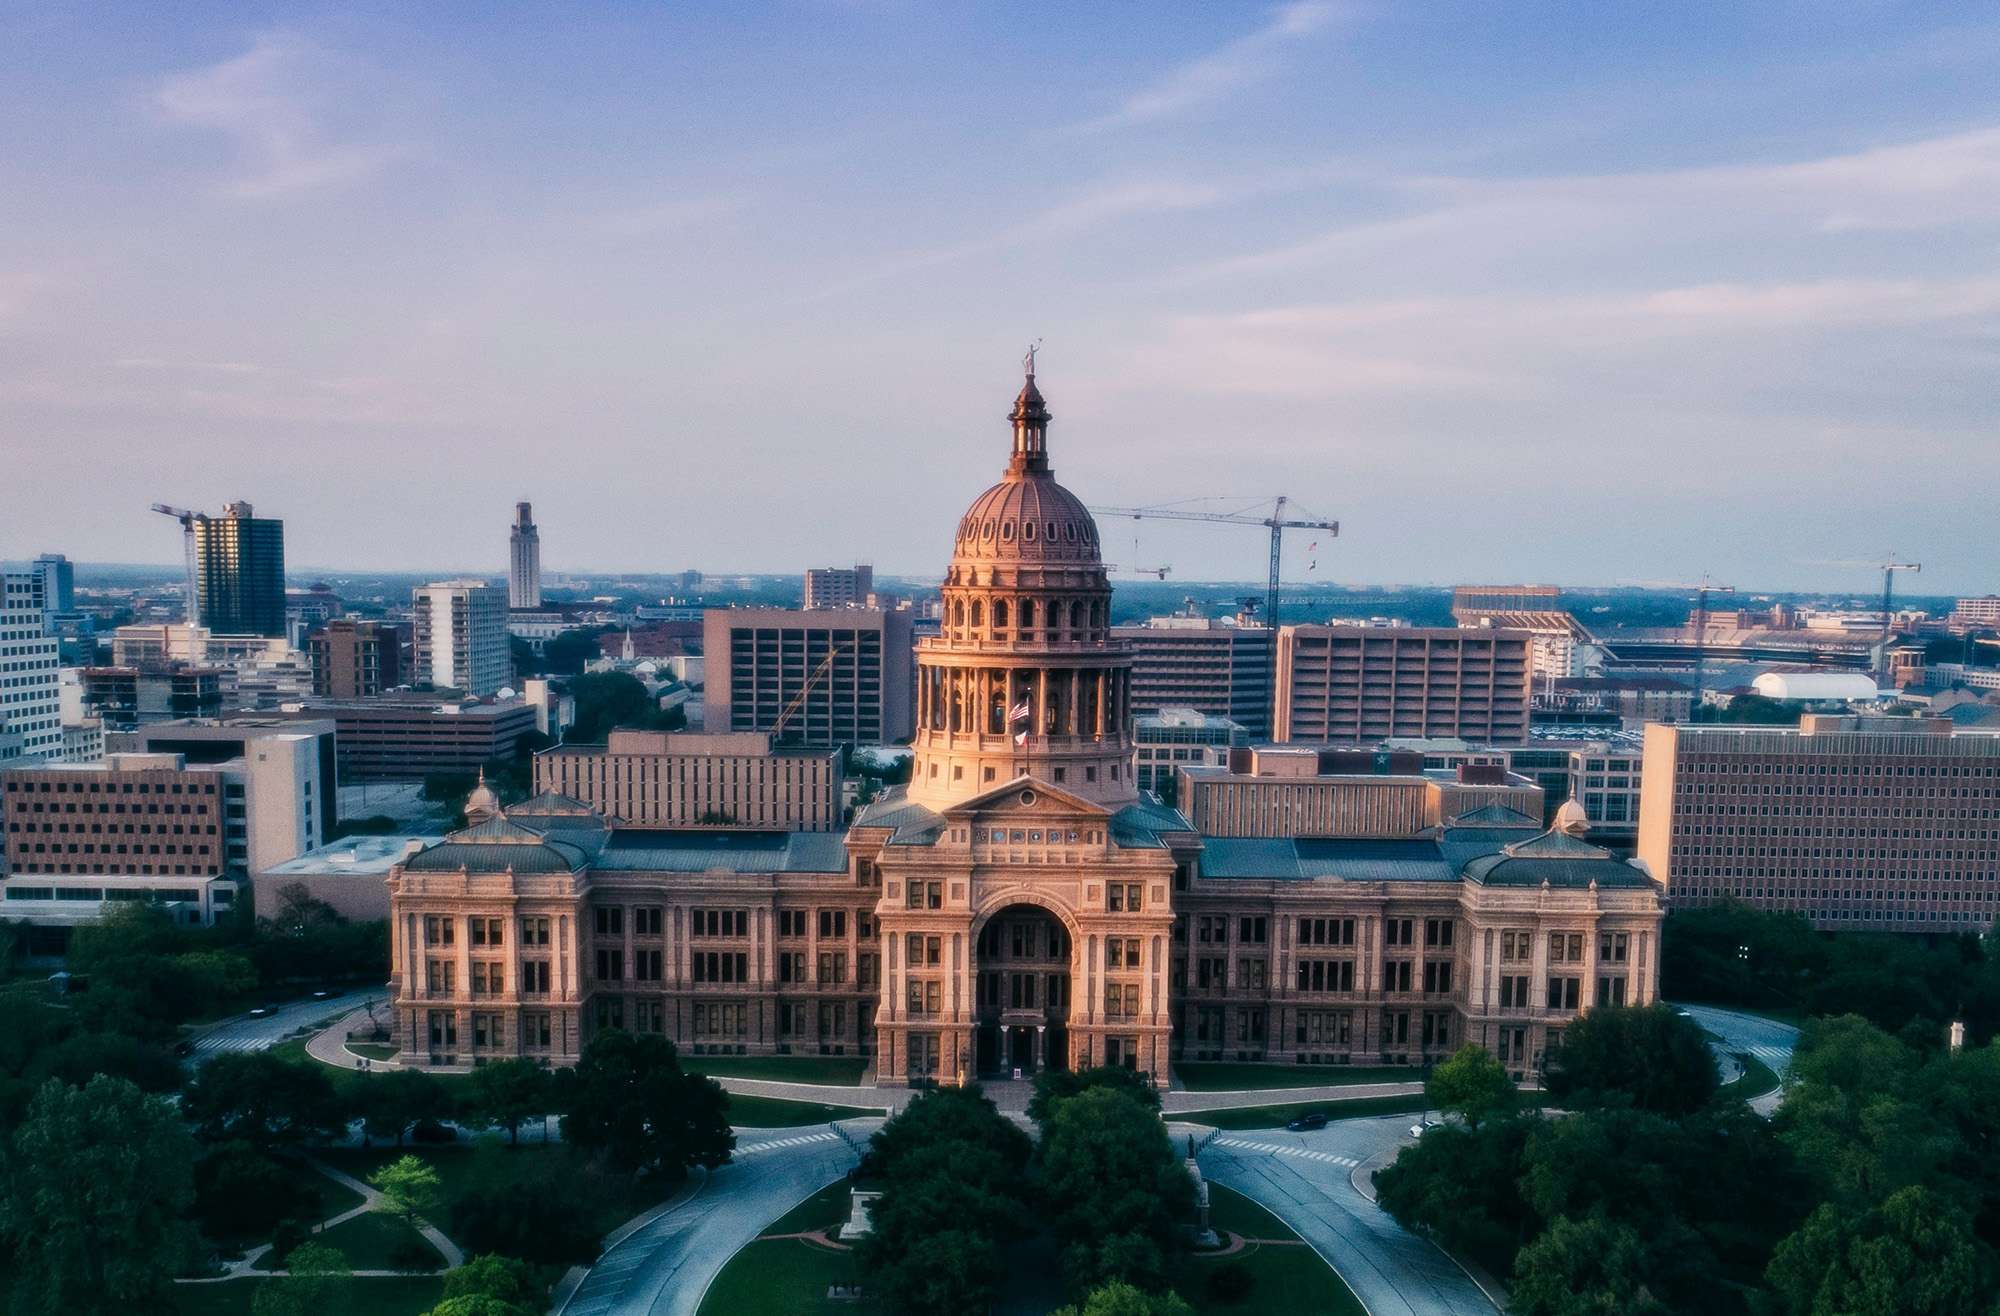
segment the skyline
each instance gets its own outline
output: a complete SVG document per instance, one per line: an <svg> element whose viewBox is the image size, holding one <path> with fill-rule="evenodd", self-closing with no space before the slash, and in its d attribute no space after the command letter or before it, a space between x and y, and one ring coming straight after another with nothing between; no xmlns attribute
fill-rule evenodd
<svg viewBox="0 0 2000 1316"><path fill-rule="evenodd" d="M1891 549L1925 568L1898 593L1989 594L2000 576L1985 496L2000 468L1979 423L1993 412L1991 244L2000 225L2000 103L1975 70L2000 47L2000 25L1875 12L1677 10L1673 16L1307 5L1189 9L1175 25L1132 22L1136 8L1075 13L800 3L747 15L600 12L470 31L443 13L261 7L8 14L1 58L0 424L13 477L37 497L10 516L0 556L174 564L180 539L149 502L213 509L239 497L286 521L292 560L388 571L427 561L500 572L511 503L534 500L551 573L714 565L760 574L863 559L896 576L932 576L962 492L998 475L1020 348L1040 337L1056 473L1091 504L1161 503L1208 491L1282 493L1343 525L1309 576L1289 539L1286 578L1360 584L1516 579L1602 585L1713 575L1754 589L1871 592L1865 561ZM1102 521L1107 558L1171 563L1179 580L1259 577L1261 534Z"/></svg>

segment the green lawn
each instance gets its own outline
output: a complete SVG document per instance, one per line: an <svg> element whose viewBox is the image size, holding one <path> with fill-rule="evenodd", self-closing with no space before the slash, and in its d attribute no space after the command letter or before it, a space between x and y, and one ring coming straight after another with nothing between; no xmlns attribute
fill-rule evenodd
<svg viewBox="0 0 2000 1316"><path fill-rule="evenodd" d="M361 1195L314 1169L303 1161L274 1156L273 1161L306 1195L310 1204L303 1209L301 1224L314 1225L362 1203ZM268 1240L276 1220L264 1219L259 1228L244 1236L211 1239L220 1249L240 1252Z"/></svg>
<svg viewBox="0 0 2000 1316"><path fill-rule="evenodd" d="M1270 1088L1305 1087L1423 1081L1423 1069L1413 1066L1344 1066L1209 1062L1177 1063L1172 1071L1181 1086L1188 1091L1251 1091Z"/></svg>
<svg viewBox="0 0 2000 1316"><path fill-rule="evenodd" d="M861 1057L782 1056L707 1056L681 1055L684 1070L708 1075L749 1078L783 1082L838 1086L858 1086L869 1061Z"/></svg>
<svg viewBox="0 0 2000 1316"><path fill-rule="evenodd" d="M313 1241L337 1248L346 1256L351 1267L356 1270L395 1270L409 1268L419 1272L440 1267L444 1264L433 1246L402 1218L370 1211L316 1235ZM428 1259L424 1266L410 1266L398 1256L413 1245ZM411 1250L412 1260L420 1252Z"/></svg>
<svg viewBox="0 0 2000 1316"><path fill-rule="evenodd" d="M345 1301L337 1301L315 1312L313 1316L424 1316L442 1299L443 1277L362 1278L350 1281ZM262 1286L284 1282L272 1279L243 1279L214 1284L175 1286L173 1312L178 1316L250 1316L255 1293Z"/></svg>
<svg viewBox="0 0 2000 1316"><path fill-rule="evenodd" d="M271 1048L271 1054L298 1064L313 1066L328 1076L339 1096L344 1100L351 1100L381 1073L394 1071L378 1071L367 1073L325 1064L308 1055L306 1049L307 1038L301 1037L280 1044ZM436 1079L456 1097L470 1079L468 1074L436 1074Z"/></svg>
<svg viewBox="0 0 2000 1316"><path fill-rule="evenodd" d="M396 1045L385 1043L351 1043L347 1043L347 1049L355 1054L377 1061L393 1061L399 1053Z"/></svg>
<svg viewBox="0 0 2000 1316"><path fill-rule="evenodd" d="M1780 1085L1780 1078L1770 1067L1750 1053L1734 1053L1735 1058L1743 1067L1743 1074L1720 1089L1721 1095L1738 1100L1747 1101L1768 1094Z"/></svg>
<svg viewBox="0 0 2000 1316"><path fill-rule="evenodd" d="M837 1301L826 1298L829 1285L858 1283L859 1271L853 1252L836 1252L797 1239L767 1239L754 1241L737 1252L718 1274L700 1303L699 1316L830 1316L835 1313L849 1313L853 1316L879 1316L883 1309L872 1301Z"/></svg>
<svg viewBox="0 0 2000 1316"><path fill-rule="evenodd" d="M884 1113L883 1107L865 1108L790 1101L731 1093L729 1097L728 1117L732 1125L743 1128L774 1128L804 1126L863 1116L878 1116Z"/></svg>
<svg viewBox="0 0 2000 1316"><path fill-rule="evenodd" d="M1297 1235L1263 1207L1229 1189L1210 1184L1211 1219L1215 1226L1245 1237L1279 1241L1252 1245L1229 1256L1186 1256L1178 1266L1173 1288L1201 1316L1248 1316L1252 1313L1288 1312L1313 1313L1317 1316L1366 1316L1366 1311L1338 1275L1315 1251L1297 1241ZM1225 1301L1210 1294L1211 1276L1231 1264L1249 1272L1251 1282L1248 1292L1235 1301Z"/></svg>
<svg viewBox="0 0 2000 1316"><path fill-rule="evenodd" d="M843 1177L807 1198L764 1230L765 1235L772 1236L811 1231L835 1226L845 1222L851 1215L851 1189L848 1181Z"/></svg>

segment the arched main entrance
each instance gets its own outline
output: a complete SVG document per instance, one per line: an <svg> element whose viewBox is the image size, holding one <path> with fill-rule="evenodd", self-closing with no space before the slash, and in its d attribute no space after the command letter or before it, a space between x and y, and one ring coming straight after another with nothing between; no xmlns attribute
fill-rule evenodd
<svg viewBox="0 0 2000 1316"><path fill-rule="evenodd" d="M1011 905L993 914L980 929L974 964L976 983L975 1067L980 1077L1011 1077L1017 1070L1024 1078L1045 1067L1067 1068L1072 944L1068 930L1054 914L1035 905Z"/></svg>

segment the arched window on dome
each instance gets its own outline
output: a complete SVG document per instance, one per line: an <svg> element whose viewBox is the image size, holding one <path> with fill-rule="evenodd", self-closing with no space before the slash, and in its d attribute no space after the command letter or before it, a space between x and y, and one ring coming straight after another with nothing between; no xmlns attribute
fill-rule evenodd
<svg viewBox="0 0 2000 1316"><path fill-rule="evenodd" d="M1094 634L1104 626L1104 605L1102 601L1093 601L1090 606L1090 615L1089 624Z"/></svg>
<svg viewBox="0 0 2000 1316"><path fill-rule="evenodd" d="M1006 630L1009 625L1008 603L1004 600L995 600L992 605L993 626L996 632Z"/></svg>
<svg viewBox="0 0 2000 1316"><path fill-rule="evenodd" d="M1032 638L1032 633L1034 629L1036 612L1033 600L1029 599L1023 599L1020 604L1019 628L1023 638Z"/></svg>
<svg viewBox="0 0 2000 1316"><path fill-rule="evenodd" d="M1037 524L1032 521L1024 521L1022 533L1024 540L1029 541L1035 540L1037 536Z"/></svg>
<svg viewBox="0 0 2000 1316"><path fill-rule="evenodd" d="M983 605L979 600L974 600L971 605L970 624L975 630L983 626Z"/></svg>
<svg viewBox="0 0 2000 1316"><path fill-rule="evenodd" d="M966 625L966 611L964 601L960 600L954 604L953 623L955 627L962 628Z"/></svg>
<svg viewBox="0 0 2000 1316"><path fill-rule="evenodd" d="M1069 627L1072 633L1072 638L1082 639L1081 633L1084 625L1084 606L1082 602L1073 600L1069 606Z"/></svg>

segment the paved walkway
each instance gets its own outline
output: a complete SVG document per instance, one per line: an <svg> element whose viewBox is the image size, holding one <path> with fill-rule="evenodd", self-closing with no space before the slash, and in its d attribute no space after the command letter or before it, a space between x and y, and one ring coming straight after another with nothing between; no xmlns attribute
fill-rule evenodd
<svg viewBox="0 0 2000 1316"><path fill-rule="evenodd" d="M374 1023L368 1008L364 1007L346 1013L309 1039L306 1047L307 1053L315 1059L335 1067L354 1070L371 1069L389 1070L401 1068L394 1060L368 1059L347 1049L347 1043L352 1034L358 1031L372 1031Z"/></svg>
<svg viewBox="0 0 2000 1316"><path fill-rule="evenodd" d="M1767 1117L1774 1113L1783 1100L1785 1092L1782 1081L1788 1073L1799 1036L1798 1028L1753 1014L1709 1006L1683 1005L1678 1007L1697 1024L1720 1040L1711 1044L1720 1053L1747 1052L1769 1066L1781 1079L1781 1087L1750 1102L1752 1109Z"/></svg>
<svg viewBox="0 0 2000 1316"><path fill-rule="evenodd" d="M306 1159L313 1169L361 1195L363 1202L316 1224L311 1232L315 1235L375 1210L384 1198L379 1190L315 1158ZM242 1279L287 1277L290 1272L283 1269L265 1270L257 1268L257 1262L269 1253L274 1244L266 1243L251 1249L242 1257L225 1265L224 1273L218 1276L177 1279L179 1284L213 1284ZM443 1271L454 1269L465 1263L462 1249L428 1223L419 1221L416 1228L444 1259ZM429 1272L412 1272L364 1269L351 1272L356 1277L387 1277Z"/></svg>
<svg viewBox="0 0 2000 1316"><path fill-rule="evenodd" d="M558 1309L559 1316L695 1316L711 1282L733 1255L794 1206L846 1173L858 1160L857 1148L882 1124L878 1118L773 1132L777 1136L745 1138L731 1162L708 1173L696 1190L637 1221L614 1237L599 1260Z"/></svg>

